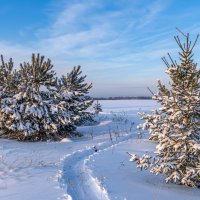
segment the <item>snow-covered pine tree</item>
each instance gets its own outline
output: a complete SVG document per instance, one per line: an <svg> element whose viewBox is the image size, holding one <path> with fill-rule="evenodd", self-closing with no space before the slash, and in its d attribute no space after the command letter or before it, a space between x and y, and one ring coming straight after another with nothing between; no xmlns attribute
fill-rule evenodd
<svg viewBox="0 0 200 200"><path fill-rule="evenodd" d="M15 93L12 97L12 102L8 101L4 102L9 111L9 112L5 111L4 116L5 125L9 132L8 137L20 140L41 140L49 138L56 138L57 125L53 123L50 115L49 102L42 100L45 92L41 90L54 84L54 77L55 73L52 69L53 65L52 65L50 60L44 61L44 56L37 55L33 54L31 63L26 63L20 64L19 75L19 81L20 81L15 90ZM4 111L2 108L1 111Z"/></svg>
<svg viewBox="0 0 200 200"><path fill-rule="evenodd" d="M80 66L74 68L67 76L63 76L61 79L55 78L55 73L52 69L53 66L50 60L44 61L44 56L37 55L33 54L31 63L26 63L20 64L20 70L13 70L13 64L12 59L7 63L5 63L1 55L0 76L0 87L1 91L0 96L0 137L4 137L21 140L45 140L49 138L57 139L72 134L79 134L75 132L76 124L80 124L87 120L92 120L93 116L90 112L86 111L89 106L93 103L93 99L87 95L92 85L84 82L86 77L81 75L82 71L80 70Z"/></svg>
<svg viewBox="0 0 200 200"><path fill-rule="evenodd" d="M95 114L99 114L99 112L102 112L102 106L101 105L97 100L93 107L94 111Z"/></svg>
<svg viewBox="0 0 200 200"><path fill-rule="evenodd" d="M3 136L8 134L8 128L6 125L7 122L9 122L9 118L8 116L12 115L12 109L16 109L14 108L10 108L10 104L11 105L15 104L15 99L12 98L16 91L18 83L19 83L19 77L17 71L13 69L14 64L11 58L10 59L8 63L5 63L4 60L3 55L1 55L0 75L0 91L1 89L0 96L0 131L1 131L0 135Z"/></svg>
<svg viewBox="0 0 200 200"><path fill-rule="evenodd" d="M131 154L131 161L136 161L139 168L147 169L150 168L151 173L158 174L160 173L165 175L167 181L194 187L195 186L200 186L200 80L199 82L200 75L200 71L197 67L192 58L193 56L193 49L197 41L198 35L194 43L191 42L189 38L189 34L186 35L181 32L186 41L183 44L177 35L175 39L181 51L179 53L180 63L178 64L172 60L170 55L171 64L170 65L164 57L163 60L167 67L166 73L170 76L170 87L168 90L159 80L158 85L159 93L153 97L163 106L159 111L151 115L147 115L143 118L147 119L146 126L150 129L151 133L157 138L158 142L156 154L158 156L154 158L148 155L144 155L140 158L134 154Z"/></svg>
<svg viewBox="0 0 200 200"><path fill-rule="evenodd" d="M74 116L72 111L70 111L70 106L72 101L71 99L71 95L67 92L66 88L60 79L57 78L56 81L55 87L52 89L49 88L49 93L48 91L49 96L48 99L50 99L51 111L51 117L54 123L57 124L57 131L59 136L64 137L68 135L74 135L76 127L74 124L73 116Z"/></svg>
<svg viewBox="0 0 200 200"><path fill-rule="evenodd" d="M93 99L88 95L89 91L92 87L92 84L85 83L85 81L86 75L82 76L81 66L76 66L78 67L74 67L72 71L65 76L61 76L61 83L63 88L63 92L69 96L70 96L68 103L69 103L69 110L71 113L71 121L73 121L76 125L80 125L87 121L89 121L93 120L93 116L91 112L87 111L88 108L92 105L93 101Z"/></svg>
<svg viewBox="0 0 200 200"><path fill-rule="evenodd" d="M145 120L145 123L141 124L140 124L136 127L141 130L148 130L149 132L149 140L158 141L158 138L161 132L163 132L163 128L166 128L162 125L164 124L167 117L166 113L161 110L160 110L154 109L151 114L148 114L144 112L143 113L139 113L140 119ZM161 93L163 88L160 87L160 81L157 82L159 83L158 85L159 91L158 95L153 94L153 95L152 99L157 100L157 102L161 103L162 106L162 102L164 99L158 97L163 95Z"/></svg>
<svg viewBox="0 0 200 200"><path fill-rule="evenodd" d="M1 59L0 72L0 84L1 94L5 94L12 93L14 90L15 92L16 87L15 80L17 76L16 70L13 69L14 65L13 60L12 62L12 58L11 57L8 63L5 63L4 60L3 55L1 55Z"/></svg>

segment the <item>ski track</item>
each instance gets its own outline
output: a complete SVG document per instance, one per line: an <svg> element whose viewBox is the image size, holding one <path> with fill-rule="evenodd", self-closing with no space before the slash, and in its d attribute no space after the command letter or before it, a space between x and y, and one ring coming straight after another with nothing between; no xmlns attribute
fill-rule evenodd
<svg viewBox="0 0 200 200"><path fill-rule="evenodd" d="M106 190L102 185L100 181L92 175L92 170L88 169L87 163L90 159L92 157L98 154L122 143L132 138L136 134L128 134L125 136L121 136L114 142L109 141L98 143L94 146L85 148L74 152L71 154L69 154L62 158L63 164L63 171L59 172L59 176L58 176L61 187L68 193L64 195L64 199L71 200L85 200L87 197L87 200L110 200L109 196ZM97 149L97 151L94 150Z"/></svg>

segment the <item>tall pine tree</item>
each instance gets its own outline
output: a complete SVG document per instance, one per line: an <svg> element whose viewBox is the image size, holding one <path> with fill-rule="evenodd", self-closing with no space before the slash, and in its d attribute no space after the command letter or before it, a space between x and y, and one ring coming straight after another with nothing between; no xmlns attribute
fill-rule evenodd
<svg viewBox="0 0 200 200"><path fill-rule="evenodd" d="M170 181L179 184L191 186L200 186L200 80L199 82L200 75L200 71L197 67L197 64L193 60L193 49L197 41L198 35L194 43L191 42L189 38L189 34L186 35L181 32L186 41L182 43L177 35L175 39L180 49L179 55L180 61L179 65L169 56L171 63L170 65L164 57L163 60L167 67L166 73L170 76L170 88L166 88L159 80L158 85L159 92L153 98L161 104L162 108L149 115L143 114L143 118L147 120L144 126L150 130L151 137L158 141L157 150L155 153L158 155L153 159L150 155L145 155L140 158L132 153L131 156L131 161L136 161L139 168L143 168L146 169L151 168L151 172L157 174L161 173L166 176L166 182Z"/></svg>

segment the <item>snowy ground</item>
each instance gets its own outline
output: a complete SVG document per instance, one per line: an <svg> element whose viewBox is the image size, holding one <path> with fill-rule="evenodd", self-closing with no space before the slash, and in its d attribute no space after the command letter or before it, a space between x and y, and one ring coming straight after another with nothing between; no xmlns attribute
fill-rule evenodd
<svg viewBox="0 0 200 200"><path fill-rule="evenodd" d="M141 172L136 168L134 163L129 163L129 157L126 152L133 152L138 154L142 154L147 152L153 153L156 144L145 139L146 136L139 133L136 127L140 121L137 116L137 112L142 111L149 111L157 107L156 102L149 100L133 100L113 101L100 101L103 107L103 113L99 116L100 122L98 125L81 127L78 130L84 134L83 138L71 140L66 139L61 142L49 142L27 143L5 140L0 140L0 200L55 200L59 199L78 200L111 200L158 199L195 200L200 199L200 190L172 184L166 184L163 177L150 174L146 171Z"/></svg>

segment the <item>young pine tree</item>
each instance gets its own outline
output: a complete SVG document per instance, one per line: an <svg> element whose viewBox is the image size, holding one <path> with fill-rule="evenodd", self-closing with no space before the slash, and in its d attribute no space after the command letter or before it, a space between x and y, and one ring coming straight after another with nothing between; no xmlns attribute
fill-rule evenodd
<svg viewBox="0 0 200 200"><path fill-rule="evenodd" d="M189 186L200 186L200 80L199 82L200 75L200 71L197 67L197 64L193 60L193 49L196 43L198 36L193 44L189 38L189 34L182 34L186 41L182 43L177 35L175 39L180 49L179 56L180 60L179 64L172 60L170 56L171 63L170 65L164 57L163 60L167 67L166 73L169 75L170 81L170 87L168 88L163 85L159 80L158 87L159 92L153 97L162 106L160 110L148 115L143 114L143 118L147 120L144 126L150 129L151 137L158 141L157 150L156 152L157 156L153 159L148 155L144 155L140 158L133 154L131 154L131 161L136 161L139 168L149 169L150 167L152 173L165 175L167 183L168 181Z"/></svg>
<svg viewBox="0 0 200 200"><path fill-rule="evenodd" d="M12 97L14 96L16 92L17 86L19 83L19 75L16 70L13 70L13 66L14 66L12 59L10 59L8 63L4 62L4 59L2 55L1 56L0 75L0 121L0 128L1 132L0 135L3 135L8 134L10 126L10 119L11 121L13 120L9 117L13 115L13 111L15 111L15 106L16 100Z"/></svg>
<svg viewBox="0 0 200 200"><path fill-rule="evenodd" d="M57 124L58 135L62 136L60 137L65 137L66 135L70 135L75 133L76 126L75 126L73 118L74 116L72 111L71 110L71 103L72 101L71 96L66 89L66 88L60 79L57 78L56 82L55 87L53 90L49 90L50 98L49 97L52 106L50 107L52 108L51 111L53 121Z"/></svg>
<svg viewBox="0 0 200 200"><path fill-rule="evenodd" d="M1 109L4 115L2 120L7 128L9 133L7 137L16 139L21 140L41 140L49 138L55 138L57 130L57 125L53 123L50 113L49 102L44 101L43 97L45 92L42 91L42 87L45 88L49 86L54 84L54 71L51 70L53 66L50 60L45 61L43 56L33 54L31 63L25 63L21 64L18 72L19 80L19 84L17 84L14 93L8 92L11 97L9 101L5 100L4 103L8 111Z"/></svg>
<svg viewBox="0 0 200 200"><path fill-rule="evenodd" d="M99 114L99 112L102 112L102 106L101 105L97 100L93 107L94 111L95 114Z"/></svg>
<svg viewBox="0 0 200 200"><path fill-rule="evenodd" d="M93 103L93 99L88 95L89 91L92 87L92 84L85 83L85 81L86 75L82 76L81 66L76 66L78 67L74 67L72 71L65 76L62 76L61 81L63 93L67 94L68 98L70 96L69 100L66 102L68 102L69 110L71 114L71 121L73 121L76 125L80 125L86 122L87 121L93 120L93 115L88 111L87 110L92 104Z"/></svg>

